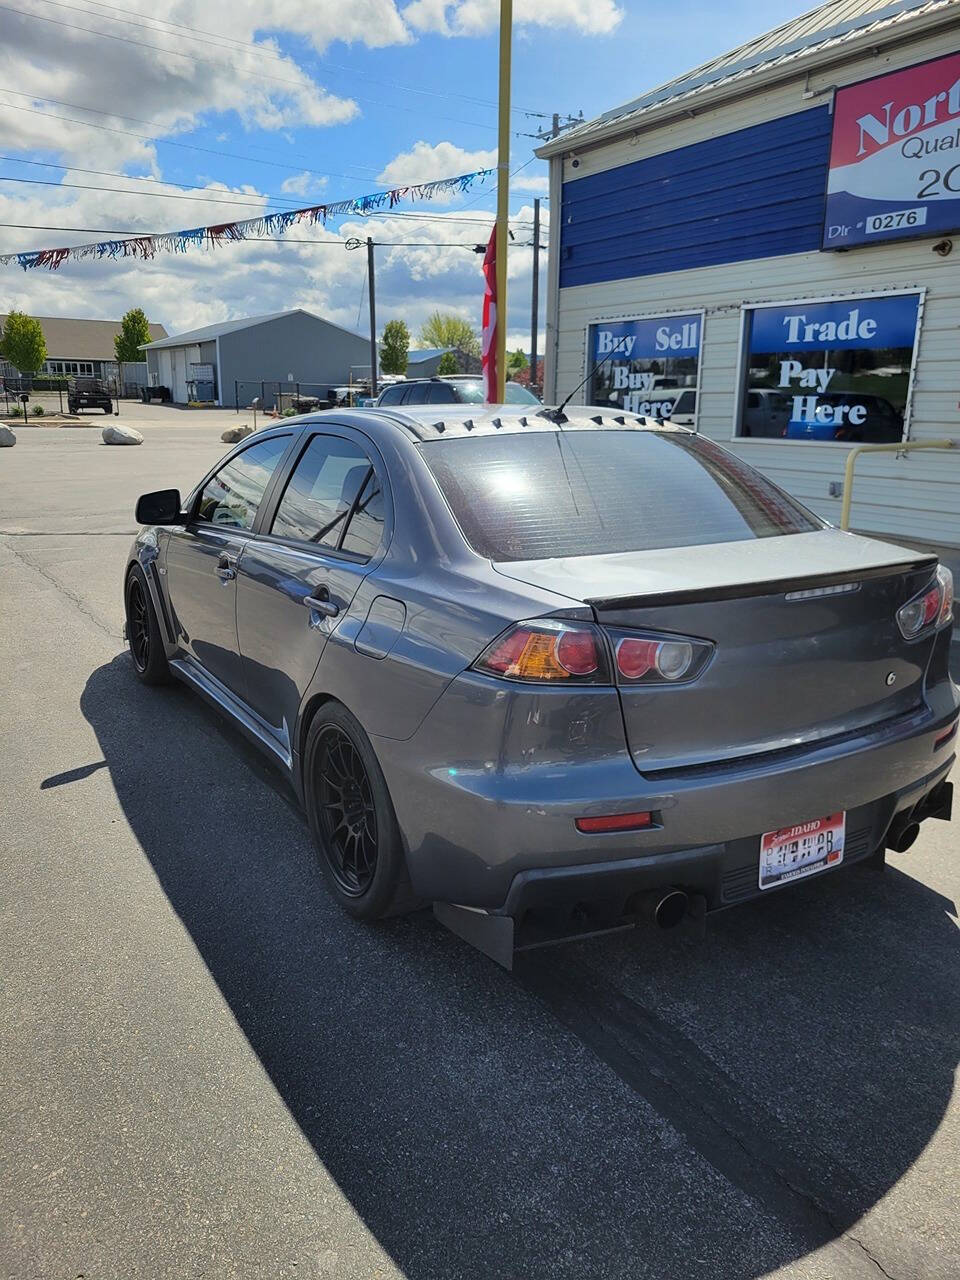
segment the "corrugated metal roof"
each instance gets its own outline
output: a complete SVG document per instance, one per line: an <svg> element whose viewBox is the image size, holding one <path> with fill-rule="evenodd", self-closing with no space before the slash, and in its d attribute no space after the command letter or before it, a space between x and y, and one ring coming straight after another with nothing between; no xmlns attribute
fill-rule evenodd
<svg viewBox="0 0 960 1280"><path fill-rule="evenodd" d="M686 103L703 92L740 81L758 70L794 64L819 55L826 49L871 34L901 28L931 14L960 9L960 0L829 0L825 4L771 30L611 111L568 131L539 150L538 154L553 154L621 130L633 122L681 101Z"/></svg>
<svg viewBox="0 0 960 1280"><path fill-rule="evenodd" d="M114 361L116 357L114 338L121 332L121 321L36 316L44 335L49 359L96 360ZM161 339L166 338L166 330L161 324L149 324L151 336ZM7 315L0 313L0 329L6 323Z"/></svg>
<svg viewBox="0 0 960 1280"><path fill-rule="evenodd" d="M212 340L237 331L250 328L282 318L295 315L304 315L358 339L362 336L302 308L296 308L291 310L226 321L174 335L146 344L142 349L156 349L195 344Z"/></svg>
<svg viewBox="0 0 960 1280"><path fill-rule="evenodd" d="M408 353L408 365L436 358L448 353L453 352L455 349L451 347L442 347L444 348L410 349Z"/></svg>
<svg viewBox="0 0 960 1280"><path fill-rule="evenodd" d="M162 340L147 344L151 350L159 347L178 346L212 340L220 336L270 321L295 312L279 312L222 322L167 337Z"/></svg>

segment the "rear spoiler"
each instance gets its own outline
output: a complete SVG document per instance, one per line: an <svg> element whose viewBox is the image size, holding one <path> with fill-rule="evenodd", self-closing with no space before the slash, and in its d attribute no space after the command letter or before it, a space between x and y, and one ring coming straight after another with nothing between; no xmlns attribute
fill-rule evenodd
<svg viewBox="0 0 960 1280"><path fill-rule="evenodd" d="M933 571L938 563L938 556L927 553L912 560L876 567L823 574L788 577L761 582L749 582L666 592L656 592L626 596L585 598L585 603L598 611L738 599L839 585L928 569Z"/></svg>

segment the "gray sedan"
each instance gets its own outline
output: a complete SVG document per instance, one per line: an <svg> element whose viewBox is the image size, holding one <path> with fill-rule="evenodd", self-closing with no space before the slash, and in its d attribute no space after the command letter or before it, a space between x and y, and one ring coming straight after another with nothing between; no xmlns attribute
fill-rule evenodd
<svg viewBox="0 0 960 1280"><path fill-rule="evenodd" d="M173 489L142 496L124 584L128 639L137 676L151 685L177 676L223 711L285 772L305 807L323 873L333 897L356 918L373 919L431 902L444 922L508 965L516 946L651 918L668 926L855 862L909 847L926 817L949 817L959 698L948 672L953 584L936 557L832 529L727 450L683 428L591 408L557 412L451 405L419 409L336 410L284 422L245 439L184 499Z"/></svg>

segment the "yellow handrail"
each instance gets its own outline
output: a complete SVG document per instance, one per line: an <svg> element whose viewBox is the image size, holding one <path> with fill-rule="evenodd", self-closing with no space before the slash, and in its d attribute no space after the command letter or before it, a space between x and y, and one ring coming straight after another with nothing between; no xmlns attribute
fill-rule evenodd
<svg viewBox="0 0 960 1280"><path fill-rule="evenodd" d="M847 457L845 470L840 528L848 531L849 525L854 468L857 459L861 454L869 452L904 452L922 449L950 449L960 444L960 439L938 439L911 441L902 441L898 443L862 444L851 449Z"/></svg>

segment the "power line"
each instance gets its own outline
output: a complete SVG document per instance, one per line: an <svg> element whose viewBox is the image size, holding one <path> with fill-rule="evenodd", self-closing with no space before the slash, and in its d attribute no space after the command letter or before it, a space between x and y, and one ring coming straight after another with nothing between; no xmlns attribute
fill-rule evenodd
<svg viewBox="0 0 960 1280"><path fill-rule="evenodd" d="M0 9L24 17L97 37L148 49L171 56L178 56L203 65L221 65L214 60L164 46L159 46L114 33L100 31L31 12L0 4ZM431 111L403 106L357 95L351 95L357 99L375 105L418 115L428 114L433 118L494 132L497 126L449 116L439 116ZM234 64L228 64L227 68L237 74L250 78L292 86L302 92L309 90L327 92L305 75L305 82L248 70ZM348 103L349 99L339 99L342 103ZM336 95L327 95L334 99Z"/></svg>
<svg viewBox="0 0 960 1280"><path fill-rule="evenodd" d="M150 17L149 22L162 24L162 27L172 27L175 31L165 31L158 27L134 20L123 10L96 0L91 0L95 8L113 11L109 13L97 13L88 8L69 4L61 0L41 0L41 2L70 11L119 22L164 35L181 31L204 37L205 42L211 40L226 42L213 46L225 49L248 50L255 52L260 57L267 57L287 63L287 55L251 41L241 41L218 32L213 32L170 20ZM330 62L323 56L323 72L333 71L365 79L382 86L427 96L453 99L495 109L498 105L495 101L444 91L425 89L399 82L385 80L353 68ZM548 114L527 108L513 107L513 111L524 116L548 119Z"/></svg>
<svg viewBox="0 0 960 1280"><path fill-rule="evenodd" d="M74 189L142 197L153 199L161 198L204 203L215 203L248 209L265 208L263 200L255 202L253 198L245 201L223 199L212 195L208 197L157 191L150 192L105 186L9 176L0 176L0 182L7 182L31 185L40 185L62 189Z"/></svg>
<svg viewBox="0 0 960 1280"><path fill-rule="evenodd" d="M253 163L268 165L297 172L304 172L325 177L345 176L352 180L359 180L358 175L326 174L300 164L294 165L265 160L242 153L229 153L170 140L164 136L150 137L83 120L77 120L13 104L2 102L0 106L42 115L54 119L75 123L88 128L97 128L167 145L179 146L227 158L243 159ZM170 129L170 125L102 110L61 100L47 98L38 94L15 91L6 85L1 85L0 91L9 95L89 113L106 118L141 124L161 130ZM375 168L354 163L353 168L375 173Z"/></svg>
<svg viewBox="0 0 960 1280"><path fill-rule="evenodd" d="M209 192L211 200L216 194L242 196L248 193L227 189L223 191L204 185L179 183L169 179L158 180L140 175L130 175L115 171L94 170L60 162L46 162L18 157L0 155L0 162L21 164L95 176L108 176L132 182L146 183L146 190L131 190L129 194L143 195L148 197L165 195L157 187L170 186L189 191ZM429 213L395 210L375 211L359 216L370 217L410 218L420 221L435 221L489 226L489 220L480 218L460 217L455 210L448 214ZM258 198L270 203L280 203L296 208L304 207L301 199L261 192L250 193L251 199ZM522 226L533 225L528 219L514 224ZM341 214L334 217L350 217L355 216ZM12 177L5 179L0 175L1 180L17 180ZM112 188L94 188L98 190L112 190ZM62 182L50 185L67 185Z"/></svg>

